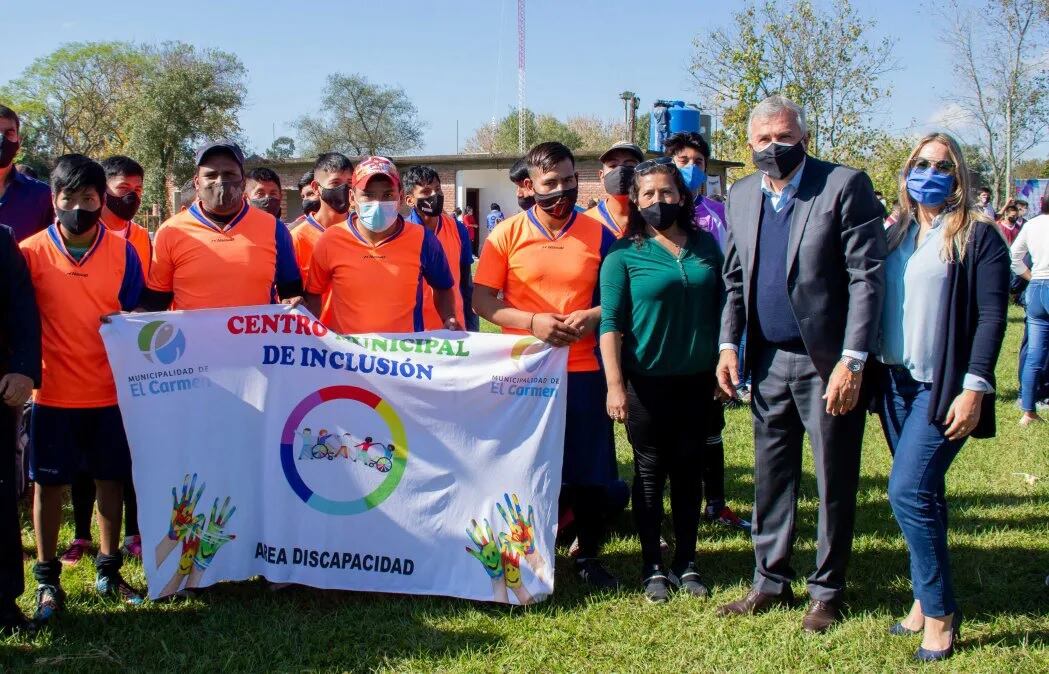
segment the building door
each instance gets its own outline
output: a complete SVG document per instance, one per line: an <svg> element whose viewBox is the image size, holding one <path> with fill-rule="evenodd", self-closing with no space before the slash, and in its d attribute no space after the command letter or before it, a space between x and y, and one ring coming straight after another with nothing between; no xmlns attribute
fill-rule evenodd
<svg viewBox="0 0 1049 674"><path fill-rule="evenodd" d="M473 245L473 251L475 255L479 254L480 247L487 232L487 228L481 225L484 221L485 214L481 212L480 207L479 188L466 188L465 193L465 204L472 209L475 220L478 224L477 235Z"/></svg>

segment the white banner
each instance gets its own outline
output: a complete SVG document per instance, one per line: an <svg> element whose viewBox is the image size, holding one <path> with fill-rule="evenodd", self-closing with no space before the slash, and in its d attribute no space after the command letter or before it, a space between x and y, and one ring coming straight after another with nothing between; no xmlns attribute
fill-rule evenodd
<svg viewBox="0 0 1049 674"><path fill-rule="evenodd" d="M526 337L442 331L412 334L341 336L328 331L306 311L277 305L187 312L124 315L101 327L131 448L149 595L154 598L192 587L256 576L324 588L452 596L524 604L548 596L553 590L554 545L564 429L567 352Z"/></svg>

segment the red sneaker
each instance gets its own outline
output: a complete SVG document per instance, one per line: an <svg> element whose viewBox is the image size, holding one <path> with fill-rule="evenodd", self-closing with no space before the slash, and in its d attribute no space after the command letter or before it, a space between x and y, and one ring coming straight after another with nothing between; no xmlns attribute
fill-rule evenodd
<svg viewBox="0 0 1049 674"><path fill-rule="evenodd" d="M706 519L719 524L744 531L751 532L751 523L748 521L739 517L729 506L725 505L717 514L708 509L705 514Z"/></svg>
<svg viewBox="0 0 1049 674"><path fill-rule="evenodd" d="M74 539L60 557L62 564L71 566L77 564L85 554L90 554L92 541L89 539Z"/></svg>
<svg viewBox="0 0 1049 674"><path fill-rule="evenodd" d="M140 534L124 538L126 539L122 548L122 552L126 555L141 560L142 556L142 547Z"/></svg>

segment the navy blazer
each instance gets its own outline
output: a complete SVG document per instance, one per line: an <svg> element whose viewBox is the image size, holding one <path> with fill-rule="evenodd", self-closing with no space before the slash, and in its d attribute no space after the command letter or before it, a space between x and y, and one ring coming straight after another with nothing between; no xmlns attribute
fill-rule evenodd
<svg viewBox="0 0 1049 674"><path fill-rule="evenodd" d="M39 316L27 264L16 242L12 229L5 225L0 225L0 318L0 374L19 373L32 379L36 388L41 384L41 333Z"/></svg>

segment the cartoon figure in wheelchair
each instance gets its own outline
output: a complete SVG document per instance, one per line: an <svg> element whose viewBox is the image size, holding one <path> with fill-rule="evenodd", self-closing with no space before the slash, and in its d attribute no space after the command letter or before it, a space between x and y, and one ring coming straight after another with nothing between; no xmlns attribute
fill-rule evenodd
<svg viewBox="0 0 1049 674"><path fill-rule="evenodd" d="M395 448L393 444L385 444L374 442L372 436L367 436L362 443L357 444L354 448L358 450L354 457L355 462L359 460L363 461L368 467L373 467L378 471L383 473L389 472L392 467L392 459Z"/></svg>
<svg viewBox="0 0 1049 674"><path fill-rule="evenodd" d="M318 435L316 443L312 446L311 451L312 458L317 459L327 458L329 460L333 460L338 456L345 458L349 458L348 449L345 443L339 445L339 437L332 433L328 433L326 429L321 429Z"/></svg>

